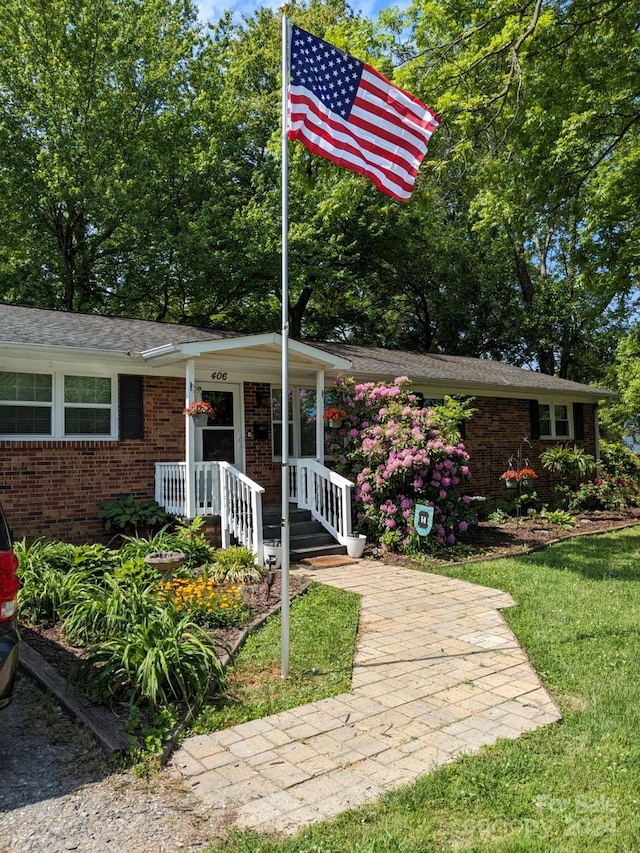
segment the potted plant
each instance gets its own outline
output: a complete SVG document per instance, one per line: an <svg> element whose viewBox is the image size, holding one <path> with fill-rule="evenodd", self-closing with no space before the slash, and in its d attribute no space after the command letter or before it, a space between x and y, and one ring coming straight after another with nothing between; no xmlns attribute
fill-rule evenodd
<svg viewBox="0 0 640 853"><path fill-rule="evenodd" d="M192 417L196 427L203 427L207 425L210 419L215 418L215 411L211 405L211 404L205 401L196 401L193 402L183 409L183 415Z"/></svg>
<svg viewBox="0 0 640 853"><path fill-rule="evenodd" d="M364 552L366 542L366 538L365 534L353 533L346 535L346 547L348 556L352 558L359 559Z"/></svg>
<svg viewBox="0 0 640 853"><path fill-rule="evenodd" d="M526 490L530 488L535 478L536 480L538 476L534 469L526 467L521 469L518 473L522 488Z"/></svg>
<svg viewBox="0 0 640 853"><path fill-rule="evenodd" d="M499 479L504 481L507 488L516 488L518 480L518 472L514 469L510 468L502 474L501 474Z"/></svg>
<svg viewBox="0 0 640 853"><path fill-rule="evenodd" d="M330 428L338 428L342 426L343 419L346 417L346 412L342 409L334 407L328 409L324 412L323 419L327 423Z"/></svg>

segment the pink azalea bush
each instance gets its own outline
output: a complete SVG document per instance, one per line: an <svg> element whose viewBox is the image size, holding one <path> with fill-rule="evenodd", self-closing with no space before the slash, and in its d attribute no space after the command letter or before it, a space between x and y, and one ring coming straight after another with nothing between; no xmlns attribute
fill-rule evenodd
<svg viewBox="0 0 640 853"><path fill-rule="evenodd" d="M458 430L460 420L471 416L471 412L466 404L445 397L444 405L430 408L421 406L416 395L411 392L408 377L399 377L392 383L357 383L339 378L334 399L338 398L346 414L341 428L330 435L330 450L340 471L356 483L355 493L358 527L392 547L412 551L420 546L414 523L414 504L421 503L434 507L434 525L428 538L442 545L455 545L458 534L467 530L466 506L471 499L462 493L464 483L470 478L469 459Z"/></svg>

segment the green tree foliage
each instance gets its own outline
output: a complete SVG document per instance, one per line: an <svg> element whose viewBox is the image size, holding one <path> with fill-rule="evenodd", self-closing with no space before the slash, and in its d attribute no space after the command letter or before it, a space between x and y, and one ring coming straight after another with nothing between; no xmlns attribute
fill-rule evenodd
<svg viewBox="0 0 640 853"><path fill-rule="evenodd" d="M190 184L182 168L185 159L193 160L192 127L188 114L190 94L188 70L199 39L191 0L104 0L95 4L84 0L51 0L45 4L32 0L7 0L0 12L0 194L4 222L0 251L0 293L4 298L46 306L88 310L127 311L142 298L144 308L151 316L164 313L174 296L171 288L180 277L181 257L175 244L182 228L174 202L182 193L197 204L198 188Z"/></svg>
<svg viewBox="0 0 640 853"><path fill-rule="evenodd" d="M434 105L446 116L446 157L465 164L464 180L470 189L470 209L477 232L505 241L511 257L513 286L522 310L519 330L523 347L545 372L584 378L595 366L587 351L602 332L619 326L638 285L637 221L638 217L637 174L640 163L638 137L639 44L636 11L631 4L582 0L566 3L544 0L438 3L431 0L416 0L412 8L418 58L412 63L409 78L419 92L437 95ZM604 340L603 348L610 351L610 341Z"/></svg>
<svg viewBox="0 0 640 853"><path fill-rule="evenodd" d="M501 358L572 378L604 380L603 363L611 361L638 285L638 79L638 35L633 4L604 0L495 0L415 1L407 13L386 9L375 21L355 14L343 0L310 0L288 6L294 22L371 63L436 109L442 117L409 204L393 203L364 179L310 154L299 144L289 145L289 314L291 335ZM49 0L7 0L0 11L0 298L30 304L181 321L253 332L278 329L280 322L280 15L266 8L238 22L227 15L206 34L197 24L191 0Z"/></svg>

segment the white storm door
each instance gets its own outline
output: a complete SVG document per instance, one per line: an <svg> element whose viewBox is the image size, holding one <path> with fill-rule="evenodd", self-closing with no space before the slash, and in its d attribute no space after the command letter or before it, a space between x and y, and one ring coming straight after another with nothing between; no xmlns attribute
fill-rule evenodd
<svg viewBox="0 0 640 853"><path fill-rule="evenodd" d="M215 411L215 416L210 418L207 426L196 429L196 461L225 461L244 472L244 454L240 389L239 385L202 384L202 399L210 403Z"/></svg>

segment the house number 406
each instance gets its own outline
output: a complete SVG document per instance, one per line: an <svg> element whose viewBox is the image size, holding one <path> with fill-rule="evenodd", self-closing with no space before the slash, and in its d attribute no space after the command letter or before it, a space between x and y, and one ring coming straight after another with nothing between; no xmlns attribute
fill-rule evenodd
<svg viewBox="0 0 640 853"><path fill-rule="evenodd" d="M226 381L228 377L228 373L226 372L214 372L210 375L212 379L218 381Z"/></svg>

